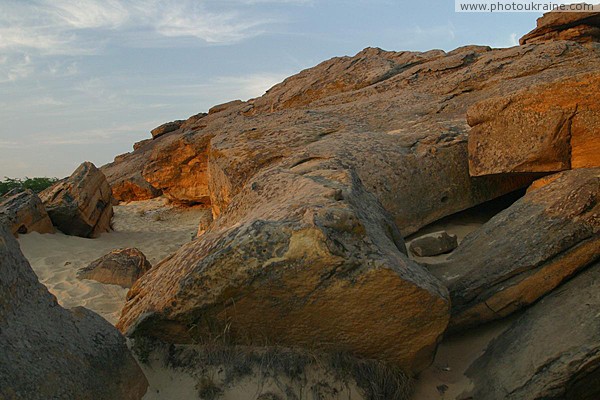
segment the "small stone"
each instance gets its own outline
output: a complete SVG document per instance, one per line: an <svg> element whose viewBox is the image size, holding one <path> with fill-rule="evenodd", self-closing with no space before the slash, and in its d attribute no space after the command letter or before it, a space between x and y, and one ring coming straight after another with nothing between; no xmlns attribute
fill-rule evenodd
<svg viewBox="0 0 600 400"><path fill-rule="evenodd" d="M409 248L414 255L421 257L429 257L447 253L455 249L458 245L458 241L457 236L453 234L448 234L445 230L425 235L413 240L410 244Z"/></svg>

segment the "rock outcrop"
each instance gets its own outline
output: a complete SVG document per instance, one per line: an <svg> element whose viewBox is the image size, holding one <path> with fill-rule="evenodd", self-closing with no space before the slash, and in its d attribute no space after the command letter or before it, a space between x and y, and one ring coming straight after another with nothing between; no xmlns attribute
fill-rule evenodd
<svg viewBox="0 0 600 400"><path fill-rule="evenodd" d="M575 168L587 168L600 166L600 104L597 97L600 92L600 73L580 74L554 83L537 85L510 95L487 99L473 106L468 110L467 119L472 128L469 134L469 165L471 175L477 176L504 173L527 172L552 172Z"/></svg>
<svg viewBox="0 0 600 400"><path fill-rule="evenodd" d="M564 40L574 41L583 43L590 42L600 42L600 8L596 5L596 11L582 12L550 12L545 14L537 20L537 28L523 36L519 41L521 45L540 43L551 41Z"/></svg>
<svg viewBox="0 0 600 400"><path fill-rule="evenodd" d="M262 97L245 102L236 101L214 110L211 114L191 117L178 130L157 138L104 169L115 192L115 185L123 185L121 178L114 180L112 171L120 170L120 177L140 177L176 202L210 204L215 216L219 215L259 170L292 159L342 159L355 170L367 188L374 193L386 210L391 213L403 236L407 236L427 224L527 185L539 176L516 176L498 175L476 178L469 176L467 140L469 129L465 116L469 107L486 99L510 96L526 88L556 84L577 75L591 75L599 70L600 50L596 47L570 42L549 42L544 44L493 50L488 47L469 46L446 53L438 50L427 52L388 52L378 49L366 49L353 57L335 58L287 79L271 89Z"/></svg>
<svg viewBox="0 0 600 400"><path fill-rule="evenodd" d="M529 193L467 237L445 262L430 266L430 270L446 284L450 291L452 306L451 329L459 329L503 317L532 303L551 291L564 281L600 257L600 168L571 170L560 173L553 181Z"/></svg>
<svg viewBox="0 0 600 400"><path fill-rule="evenodd" d="M23 234L31 232L48 233L54 233L54 228L50 219L39 197L32 190L24 190L5 198L0 204L0 224L4 224L14 235Z"/></svg>
<svg viewBox="0 0 600 400"><path fill-rule="evenodd" d="M467 375L474 383L473 399L500 400L537 400L548 399L593 400L600 398L600 264L596 263L529 309L513 323L511 327L503 333L490 344L483 355L468 369Z"/></svg>
<svg viewBox="0 0 600 400"><path fill-rule="evenodd" d="M409 246L410 251L415 255L421 257L428 257L448 253L455 249L458 245L457 235L449 234L445 231L440 231L418 237L411 242Z"/></svg>
<svg viewBox="0 0 600 400"><path fill-rule="evenodd" d="M86 237L95 237L101 233L110 231L110 224L113 213L112 204L113 200L111 190L104 174L89 162L84 162L75 170L71 176L62 180L40 193L40 197L54 225L65 234Z"/></svg>
<svg viewBox="0 0 600 400"><path fill-rule="evenodd" d="M186 343L226 332L228 339L241 344L274 344L346 351L357 356L393 362L410 372L420 371L429 364L449 318L449 305L445 288L422 268L407 258L403 241L391 218L374 196L367 192L357 174L336 160L300 159L261 170L241 191L206 233L152 269L138 280L129 293L118 327L132 337L151 336L172 343Z"/></svg>
<svg viewBox="0 0 600 400"><path fill-rule="evenodd" d="M133 248L126 248L112 251L91 263L78 271L77 276L80 279L89 279L97 281L101 283L119 285L126 288L130 288L135 282L138 279L152 267L150 263L139 249Z"/></svg>
<svg viewBox="0 0 600 400"><path fill-rule="evenodd" d="M115 328L96 314L82 307L66 310L59 306L55 298L38 280L34 272L19 250L19 245L11 234L0 226L0 399L80 399L84 400L141 399L146 390L147 381L126 346L124 339Z"/></svg>

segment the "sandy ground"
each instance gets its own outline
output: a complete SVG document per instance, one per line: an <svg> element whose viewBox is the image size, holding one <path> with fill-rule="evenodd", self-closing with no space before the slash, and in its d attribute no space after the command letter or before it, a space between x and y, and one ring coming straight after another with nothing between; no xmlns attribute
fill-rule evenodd
<svg viewBox="0 0 600 400"><path fill-rule="evenodd" d="M97 239L86 239L64 235L60 233L43 235L35 233L20 236L19 240L22 250L40 279L58 299L64 307L84 306L98 313L114 325L118 319L128 290L114 285L107 285L88 280L79 280L76 276L77 270L114 249L129 247L138 247L154 265L196 236L199 223L206 225L211 218L209 210L199 208L185 209L171 207L164 198L116 206L113 221L113 232L103 234ZM470 382L464 375L465 370L484 350L490 340L499 334L509 325L510 321L503 321L445 339L440 346L433 365L418 376L413 400L462 400L470 388ZM198 398L197 379L184 372L169 370L155 363L143 367L151 385L145 399ZM411 240L423 234L444 230L457 235L460 243L465 236L485 223L497 210L488 207L457 214L439 221L410 236L406 241L408 246ZM435 257L420 258L411 256L414 260L432 263L443 261L447 255Z"/></svg>
<svg viewBox="0 0 600 400"><path fill-rule="evenodd" d="M84 306L96 312L113 324L118 320L128 290L119 286L102 284L89 280L80 280L75 276L78 270L114 249L136 247L142 251L153 265L172 253L196 235L199 221L206 218L211 212L205 209L195 208L183 210L168 206L165 198L114 206L113 232L103 234L97 239L87 239L65 235L59 232L55 234L43 234L33 233L20 236L18 240L25 256L40 279L57 298L64 307Z"/></svg>

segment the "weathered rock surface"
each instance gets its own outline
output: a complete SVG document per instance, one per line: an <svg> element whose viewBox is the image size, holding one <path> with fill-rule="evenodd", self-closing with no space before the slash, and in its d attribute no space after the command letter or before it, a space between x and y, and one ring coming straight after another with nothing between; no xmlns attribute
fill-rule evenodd
<svg viewBox="0 0 600 400"><path fill-rule="evenodd" d="M150 263L139 249L133 248L115 250L94 261L87 266L78 271L77 276L80 279L89 279L97 281L101 283L119 285L123 287L130 288L134 283L138 279L152 267Z"/></svg>
<svg viewBox="0 0 600 400"><path fill-rule="evenodd" d="M0 202L0 224L4 224L14 235L23 234L31 232L48 233L54 233L54 228L50 219L39 197L32 190L25 190L14 194L6 198Z"/></svg>
<svg viewBox="0 0 600 400"><path fill-rule="evenodd" d="M537 28L523 36L519 41L521 45L539 43L560 40L569 40L583 43L588 42L600 42L600 8L595 11L585 12L550 12L545 14L537 20Z"/></svg>
<svg viewBox="0 0 600 400"><path fill-rule="evenodd" d="M98 315L82 307L66 310L59 306L55 298L38 280L34 272L19 250L19 245L9 232L0 226L0 399L81 399L86 400L107 399L141 399L146 390L147 382L136 362L129 353L124 339L115 328Z"/></svg>
<svg viewBox="0 0 600 400"><path fill-rule="evenodd" d="M455 249L458 245L457 235L449 234L445 231L439 231L418 237L411 242L409 248L412 253L420 257L428 257L448 253Z"/></svg>
<svg viewBox="0 0 600 400"><path fill-rule="evenodd" d="M201 238L187 245L140 278L130 291L118 327L132 337L151 336L173 343L185 343L226 332L229 339L241 344L276 344L314 348L344 350L359 356L394 362L409 371L420 371L431 362L437 344L449 318L449 304L444 287L421 267L407 258L403 241L392 220L374 196L367 192L356 173L337 160L294 160L262 170L247 184Z"/></svg>
<svg viewBox="0 0 600 400"><path fill-rule="evenodd" d="M468 370L467 374L474 384L473 398L491 400L540 400L544 399L593 400L600 398L600 264L598 262L550 294L524 313L511 327L492 342L484 353Z"/></svg>
<svg viewBox="0 0 600 400"><path fill-rule="evenodd" d="M475 176L516 172L552 172L573 168L600 167L600 73L580 74L558 82L538 85L510 95L487 99L471 107L468 111L467 119L472 128L469 134L469 161L470 173Z"/></svg>
<svg viewBox="0 0 600 400"><path fill-rule="evenodd" d="M492 219L478 230L467 236L446 262L430 266L430 270L446 284L450 291L452 306L451 329L459 329L503 317L532 303L589 264L600 257L600 168L571 170L560 173L553 181L529 193Z"/></svg>
<svg viewBox="0 0 600 400"><path fill-rule="evenodd" d="M566 77L599 71L600 48L569 42L556 42L508 49L469 46L446 53L438 50L427 52L388 52L378 49L366 49L355 56L332 59L287 79L259 98L245 102L234 102L210 115L189 119L180 130L153 140L153 151L136 150L111 168L123 168L136 173L143 169L143 179L167 194L172 200L187 203L210 203L217 217L245 185L262 169L292 158L340 158L353 168L366 186L392 215L404 237L436 220L528 185L535 177L517 176L494 176L475 178L469 176L467 138L469 128L465 118L468 107L485 99L506 96L528 87L563 81ZM128 160L139 159L143 167Z"/></svg>
<svg viewBox="0 0 600 400"><path fill-rule="evenodd" d="M210 193L208 187L208 165L207 151L210 141L210 136L204 135L198 135L193 132L177 135L171 135L163 137L159 145L152 149L143 167L142 176L151 186L160 190L168 198L174 202L192 204L208 204L210 200Z"/></svg>
<svg viewBox="0 0 600 400"><path fill-rule="evenodd" d="M149 156L160 140L150 140L135 143L134 148L134 152L121 155L115 158L113 162L101 167L100 170L105 174L106 178L110 185L113 197L118 201L128 202L130 201L145 200L157 197L161 195L162 191L154 187L143 178L142 173L144 166L148 162Z"/></svg>
<svg viewBox="0 0 600 400"><path fill-rule="evenodd" d="M110 223L113 213L112 204L113 200L110 187L104 174L89 162L84 162L75 170L71 176L62 180L40 193L40 197L54 225L65 234L86 237L95 237L101 233L110 231Z"/></svg>
<svg viewBox="0 0 600 400"><path fill-rule="evenodd" d="M154 128L151 132L152 138L155 139L167 133L169 133L178 130L185 121L183 120L178 120L169 122L163 124L158 127Z"/></svg>

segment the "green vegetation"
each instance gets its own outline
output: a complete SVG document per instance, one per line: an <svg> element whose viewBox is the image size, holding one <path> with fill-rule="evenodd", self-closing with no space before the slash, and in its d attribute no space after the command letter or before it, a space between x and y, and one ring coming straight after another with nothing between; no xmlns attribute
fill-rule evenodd
<svg viewBox="0 0 600 400"><path fill-rule="evenodd" d="M59 180L56 178L52 178L42 177L19 179L5 177L4 181L0 181L0 196L2 196L11 190L16 188L23 189L30 189L36 193L38 193L47 188L51 186Z"/></svg>

